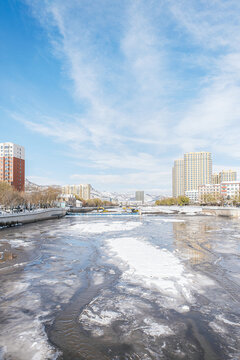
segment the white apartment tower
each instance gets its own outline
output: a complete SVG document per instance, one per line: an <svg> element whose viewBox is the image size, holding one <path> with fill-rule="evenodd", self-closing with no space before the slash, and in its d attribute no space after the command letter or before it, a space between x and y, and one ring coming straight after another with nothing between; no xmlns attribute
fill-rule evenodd
<svg viewBox="0 0 240 360"><path fill-rule="evenodd" d="M172 191L173 197L177 197L183 195L184 195L184 161L183 159L179 159L174 161L174 165L172 169Z"/></svg>
<svg viewBox="0 0 240 360"><path fill-rule="evenodd" d="M76 185L66 185L62 187L62 193L64 194L73 195L77 195L81 198L85 200L89 200L91 197L91 185L89 184L78 184Z"/></svg>
<svg viewBox="0 0 240 360"><path fill-rule="evenodd" d="M192 152L184 154L184 191L198 190L198 186L206 184L210 184L212 179L212 158L210 152Z"/></svg>
<svg viewBox="0 0 240 360"><path fill-rule="evenodd" d="M135 194L135 200L143 203L141 204L144 204L144 191L136 191Z"/></svg>

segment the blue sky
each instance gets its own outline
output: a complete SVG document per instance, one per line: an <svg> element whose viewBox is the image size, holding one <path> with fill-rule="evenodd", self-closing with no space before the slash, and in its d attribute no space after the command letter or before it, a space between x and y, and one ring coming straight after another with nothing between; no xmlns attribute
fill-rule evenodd
<svg viewBox="0 0 240 360"><path fill-rule="evenodd" d="M240 170L240 140L240 2L236 0L178 0L118 0L67 0L8 0L0 2L0 141L13 141L26 147L26 175L32 181L41 184L91 183L98 190L113 190L120 191L141 189L163 194L171 191L171 168L174 159L189 151L211 151L215 170L226 168Z"/></svg>

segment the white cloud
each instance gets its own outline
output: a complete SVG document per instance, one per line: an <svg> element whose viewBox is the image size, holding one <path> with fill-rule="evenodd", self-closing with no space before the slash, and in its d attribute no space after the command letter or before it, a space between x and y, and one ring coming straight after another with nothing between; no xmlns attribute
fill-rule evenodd
<svg viewBox="0 0 240 360"><path fill-rule="evenodd" d="M185 0L161 2L155 0L119 1L113 2L106 0L102 3L72 0L36 1L26 0L48 34L55 54L61 60L64 74L71 79L73 96L82 106L81 114L70 114L59 119L36 114L36 118L27 114L12 114L31 130L67 144L75 165L81 163L77 160L87 159L90 170L96 168L96 175L86 175L85 181L90 182L87 177L101 183L133 185L142 184L143 178L151 182L153 187L170 187L171 177L162 176L161 169L171 169L172 158L179 157L180 152L203 150L212 151L216 159L225 155L234 160L240 158L238 133L240 129L240 85L240 28L239 19L240 3L236 0L215 0L211 2L204 0ZM103 175L98 173L101 168L108 173L113 170L120 175ZM127 171L129 176L121 175L123 170ZM137 170L141 172L141 176L137 176Z"/></svg>
<svg viewBox="0 0 240 360"><path fill-rule="evenodd" d="M240 38L239 27L240 27L239 20L240 4L238 0L228 0L230 1L218 0L211 1L203 0L178 0L180 1L169 0L170 8L171 11L179 25L185 29L188 36L192 36L191 40L201 44L202 47L206 47L214 50L220 48L239 49L239 42Z"/></svg>
<svg viewBox="0 0 240 360"><path fill-rule="evenodd" d="M191 61L199 66L199 55L204 54L206 61L202 63L203 69L205 66L205 73L202 77L201 89L197 96L191 99L188 106L180 116L180 120L174 131L187 141L182 141L182 148L186 150L186 143L192 144L192 150L196 150L203 146L214 153L216 156L225 154L231 157L239 158L240 154L236 134L240 129L240 102L239 104L240 90L239 82L240 76L240 25L238 19L240 4L238 1L231 1L227 2L218 0L210 3L203 1L198 2L194 1L183 0L179 2L170 1L172 12L178 22L179 26L201 50L196 51L195 58L191 55Z"/></svg>

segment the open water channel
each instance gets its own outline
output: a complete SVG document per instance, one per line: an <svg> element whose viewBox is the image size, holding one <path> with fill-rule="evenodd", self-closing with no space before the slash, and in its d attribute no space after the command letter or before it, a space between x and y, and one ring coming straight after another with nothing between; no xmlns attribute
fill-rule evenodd
<svg viewBox="0 0 240 360"><path fill-rule="evenodd" d="M141 217L137 216L71 216L58 220L48 221L0 231L0 360L40 360L44 359L73 360L147 360L168 359L203 360L240 359L240 221L217 217L173 215Z"/></svg>

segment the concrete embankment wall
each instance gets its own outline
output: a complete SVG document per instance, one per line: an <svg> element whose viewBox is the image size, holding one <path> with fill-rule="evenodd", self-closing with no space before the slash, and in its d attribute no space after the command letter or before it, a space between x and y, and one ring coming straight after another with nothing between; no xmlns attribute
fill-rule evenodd
<svg viewBox="0 0 240 360"><path fill-rule="evenodd" d="M98 207L81 207L77 208L78 207L72 207L67 210L68 213L86 213L91 212L95 210L97 210L100 208ZM105 209L110 210L116 208L113 206L104 206Z"/></svg>
<svg viewBox="0 0 240 360"><path fill-rule="evenodd" d="M220 216L229 217L240 218L240 208L226 208L212 209L204 208L202 211L203 214L210 215Z"/></svg>
<svg viewBox="0 0 240 360"><path fill-rule="evenodd" d="M67 212L70 213L82 213L93 212L91 211L96 210L99 208L95 207L82 207L76 208L78 207L72 207L68 209Z"/></svg>
<svg viewBox="0 0 240 360"><path fill-rule="evenodd" d="M24 224L34 222L51 219L58 218L62 217L66 215L66 211L65 209L57 208L50 208L52 209L47 209L30 212L29 212L14 214L5 215L5 214L0 216L0 226L9 226L19 224Z"/></svg>

